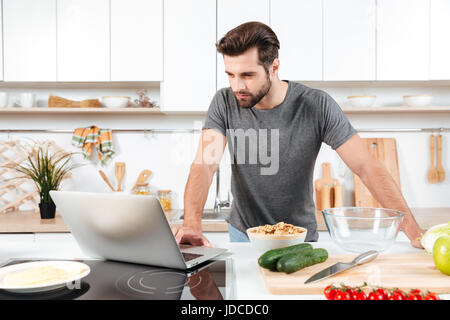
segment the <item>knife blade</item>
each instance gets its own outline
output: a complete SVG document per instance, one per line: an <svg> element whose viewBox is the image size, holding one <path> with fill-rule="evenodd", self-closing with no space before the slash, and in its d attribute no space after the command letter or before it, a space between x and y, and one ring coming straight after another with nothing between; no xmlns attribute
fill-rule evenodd
<svg viewBox="0 0 450 320"><path fill-rule="evenodd" d="M361 254L354 258L354 260L350 262L339 262L318 272L305 281L304 284L320 281L324 279L328 278L344 271L354 267L371 261L375 259L379 255L378 251L374 250L370 250Z"/></svg>

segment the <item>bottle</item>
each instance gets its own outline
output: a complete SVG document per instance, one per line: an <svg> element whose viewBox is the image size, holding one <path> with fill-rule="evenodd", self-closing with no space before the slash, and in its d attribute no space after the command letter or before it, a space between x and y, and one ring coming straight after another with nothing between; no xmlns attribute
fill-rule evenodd
<svg viewBox="0 0 450 320"><path fill-rule="evenodd" d="M136 187L134 194L139 195L150 195L149 187L149 183L143 183L141 184L137 184Z"/></svg>
<svg viewBox="0 0 450 320"><path fill-rule="evenodd" d="M172 210L172 201L171 190L158 190L158 197L162 207L164 211L167 211Z"/></svg>

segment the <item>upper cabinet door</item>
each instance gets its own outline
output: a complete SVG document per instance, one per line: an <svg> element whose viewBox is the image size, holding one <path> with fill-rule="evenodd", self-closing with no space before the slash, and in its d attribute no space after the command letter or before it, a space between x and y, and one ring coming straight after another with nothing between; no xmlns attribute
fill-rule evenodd
<svg viewBox="0 0 450 320"><path fill-rule="evenodd" d="M331 81L376 80L376 60L376 5L375 0L324 0L323 16L324 28L323 36L324 54L323 58L324 76L324 81Z"/></svg>
<svg viewBox="0 0 450 320"><path fill-rule="evenodd" d="M161 81L163 76L163 0L111 0L111 81Z"/></svg>
<svg viewBox="0 0 450 320"><path fill-rule="evenodd" d="M57 59L58 81L110 81L110 15L109 0L57 0ZM137 50L130 47L129 50Z"/></svg>
<svg viewBox="0 0 450 320"><path fill-rule="evenodd" d="M217 0L217 42L230 30L245 22L254 21L258 21L269 25L270 17L270 0ZM217 89L230 86L229 83L228 78L225 73L225 69L222 55L218 53L217 62Z"/></svg>
<svg viewBox="0 0 450 320"><path fill-rule="evenodd" d="M215 46L216 36L216 2L209 0L165 0L164 5L164 81L161 86L162 102L165 110L194 110L203 111L207 110L216 90L216 50Z"/></svg>
<svg viewBox="0 0 450 320"><path fill-rule="evenodd" d="M280 41L280 47L279 56L280 62L279 75L280 79L293 80L322 80L322 2L315 0L277 0L276 2L272 1L271 5L270 16L271 26Z"/></svg>
<svg viewBox="0 0 450 320"><path fill-rule="evenodd" d="M56 81L56 0L3 0L3 35L4 57L4 81Z"/></svg>
<svg viewBox="0 0 450 320"><path fill-rule="evenodd" d="M431 0L430 25L430 79L435 80L450 79L450 0Z"/></svg>
<svg viewBox="0 0 450 320"><path fill-rule="evenodd" d="M429 0L377 0L377 80L428 80L429 74Z"/></svg>
<svg viewBox="0 0 450 320"><path fill-rule="evenodd" d="M3 17L2 9L0 6L0 60L0 80L3 80L3 63L1 63L3 60L3 37L2 39L3 31L2 32L3 25L3 21L2 23Z"/></svg>

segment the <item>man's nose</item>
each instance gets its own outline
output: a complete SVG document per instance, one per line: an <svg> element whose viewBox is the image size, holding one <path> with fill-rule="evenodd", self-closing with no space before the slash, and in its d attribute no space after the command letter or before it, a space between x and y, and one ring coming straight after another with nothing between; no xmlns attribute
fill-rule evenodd
<svg viewBox="0 0 450 320"><path fill-rule="evenodd" d="M242 79L236 78L235 81L235 91L239 91L244 90L246 89L246 85L244 81Z"/></svg>

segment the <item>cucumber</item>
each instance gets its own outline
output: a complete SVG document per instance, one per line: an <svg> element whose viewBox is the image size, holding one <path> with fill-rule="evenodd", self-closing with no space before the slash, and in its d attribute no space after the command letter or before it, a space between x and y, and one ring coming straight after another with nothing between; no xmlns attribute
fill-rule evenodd
<svg viewBox="0 0 450 320"><path fill-rule="evenodd" d="M286 254L298 252L299 253L303 253L312 252L313 248L311 244L307 243L303 243L299 244L286 247L275 249L270 250L266 252L258 258L258 263L261 267L275 271L276 271L276 266L277 262L280 258Z"/></svg>
<svg viewBox="0 0 450 320"><path fill-rule="evenodd" d="M328 254L327 250L321 248L317 248L312 250L312 252L302 253L289 253L282 256L277 262L276 267L277 271L281 271L289 274L295 272L299 270L315 264L324 262L328 258Z"/></svg>

